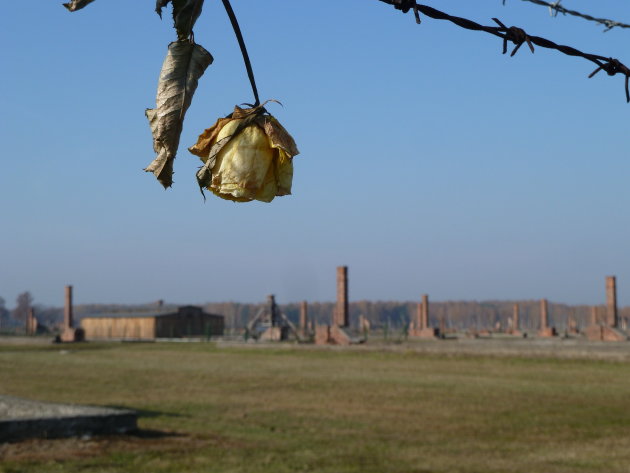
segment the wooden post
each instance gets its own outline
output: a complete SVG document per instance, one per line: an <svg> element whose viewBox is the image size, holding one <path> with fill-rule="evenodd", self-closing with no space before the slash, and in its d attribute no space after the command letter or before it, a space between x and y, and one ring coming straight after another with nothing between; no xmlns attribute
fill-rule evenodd
<svg viewBox="0 0 630 473"><path fill-rule="evenodd" d="M308 308L307 301L302 301L300 305L300 327L301 335L304 337L308 336Z"/></svg>
<svg viewBox="0 0 630 473"><path fill-rule="evenodd" d="M275 298L275 295L269 294L267 297L267 308L269 316L269 320L272 327L276 327L279 323L279 318L277 314Z"/></svg>

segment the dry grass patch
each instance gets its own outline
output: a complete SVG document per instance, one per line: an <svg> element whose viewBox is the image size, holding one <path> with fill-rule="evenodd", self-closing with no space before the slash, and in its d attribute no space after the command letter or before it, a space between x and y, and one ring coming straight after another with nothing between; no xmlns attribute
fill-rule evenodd
<svg viewBox="0 0 630 473"><path fill-rule="evenodd" d="M440 472L482 473L501 472L553 473L584 472L626 472L630 459L630 414L626 406L630 395L630 363L542 358L426 354L361 350L261 349L217 349L209 344L86 344L63 354L58 347L0 348L0 392L42 400L119 406L141 410L140 428L151 431L176 432L181 436L157 438L136 438L69 440L51 442L39 441L14 445L0 466L0 473L47 471L80 472L307 472L415 473ZM63 447L73 454L55 456Z"/></svg>

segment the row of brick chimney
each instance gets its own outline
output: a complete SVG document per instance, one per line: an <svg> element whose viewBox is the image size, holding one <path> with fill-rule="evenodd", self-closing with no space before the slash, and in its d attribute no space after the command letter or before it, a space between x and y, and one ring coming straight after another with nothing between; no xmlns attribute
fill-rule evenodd
<svg viewBox="0 0 630 473"><path fill-rule="evenodd" d="M338 266L337 271L337 299L333 316L332 325L336 327L345 328L349 327L348 266ZM606 323L602 324L618 330L622 328L618 312L617 303L616 276L606 276ZM412 323L410 335L425 336L436 335L435 329L429 327L429 298L425 293L418 305L415 319ZM75 341L77 336L73 318L73 289L72 285L66 285L65 290L64 320L63 331L61 337L62 341ZM553 328L549 326L548 305L547 299L540 299L540 328L539 335L544 336L553 335ZM307 330L308 322L308 311L307 302L303 301L300 306L300 328L303 332ZM512 330L519 331L519 305L514 303L512 322ZM27 323L27 331L31 333L35 332L37 324L32 310ZM593 307L591 315L591 326L601 325L598 317L597 308Z"/></svg>

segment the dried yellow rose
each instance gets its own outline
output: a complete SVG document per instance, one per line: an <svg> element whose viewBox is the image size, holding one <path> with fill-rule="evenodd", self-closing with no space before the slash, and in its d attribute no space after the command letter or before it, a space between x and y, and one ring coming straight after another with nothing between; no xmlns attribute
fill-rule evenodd
<svg viewBox="0 0 630 473"><path fill-rule="evenodd" d="M226 118L222 118L200 135L196 144L188 149L191 153L200 157L204 164L196 175L201 188L206 188L221 198L241 202L256 200L270 202L274 197L291 194L293 171L292 159L299 152L293 139L280 123L261 106L244 110L236 106L232 115Z"/></svg>

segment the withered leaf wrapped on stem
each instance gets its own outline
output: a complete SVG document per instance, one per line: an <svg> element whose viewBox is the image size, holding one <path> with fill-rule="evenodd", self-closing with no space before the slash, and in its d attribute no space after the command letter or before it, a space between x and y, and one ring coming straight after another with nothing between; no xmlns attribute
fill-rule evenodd
<svg viewBox="0 0 630 473"><path fill-rule="evenodd" d="M291 195L293 171L292 158L300 153L293 139L280 123L261 106L243 109L237 106L230 116L220 119L200 135L196 144L188 149L191 153L200 157L204 164L197 173L197 179L201 189L206 188L221 198L239 202L256 201L271 202L275 196Z"/></svg>
<svg viewBox="0 0 630 473"><path fill-rule="evenodd" d="M191 103L193 95L197 87L199 79L213 60L211 54L199 45L187 40L180 40L170 44L160 75L156 100L157 105L156 109L146 109L146 115L149 120L153 137L153 146L157 156L145 170L154 174L162 185L166 188L172 186L173 162L177 152L185 114Z"/></svg>
<svg viewBox="0 0 630 473"><path fill-rule="evenodd" d="M204 0L156 0L156 13L162 18L162 9L166 7L168 3L172 3L174 26L180 40L189 38L192 34L193 26L200 15L203 7Z"/></svg>
<svg viewBox="0 0 630 473"><path fill-rule="evenodd" d="M67 8L69 11L73 12L79 10L83 8L94 1L95 0L72 0L69 2L62 5Z"/></svg>

